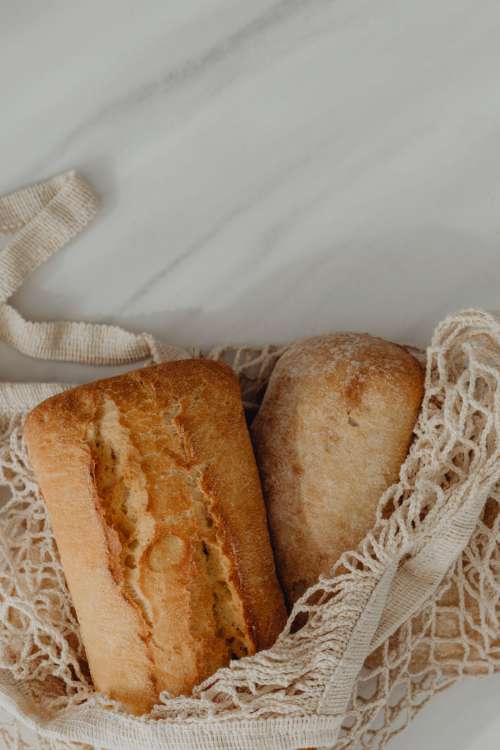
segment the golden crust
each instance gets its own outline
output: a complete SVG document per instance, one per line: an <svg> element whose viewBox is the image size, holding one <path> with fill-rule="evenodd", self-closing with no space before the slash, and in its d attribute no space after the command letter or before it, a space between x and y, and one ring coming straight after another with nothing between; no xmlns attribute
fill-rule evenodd
<svg viewBox="0 0 500 750"><path fill-rule="evenodd" d="M252 427L255 448L262 477L279 577L290 605L323 573L327 574L343 552L356 546L374 523L376 505L384 490L398 479L399 469L407 453L423 392L424 375L420 364L402 347L365 334L342 333L308 339L292 345L279 360L272 375L261 407Z"/></svg>
<svg viewBox="0 0 500 750"><path fill-rule="evenodd" d="M192 360L168 363L82 386L44 401L27 417L25 436L34 470L49 510L64 569L81 626L84 644L96 687L138 713L149 710L162 689L174 695L186 693L231 658L271 646L286 620L282 597L275 574L258 474L243 414L238 383L230 368L210 361Z"/></svg>

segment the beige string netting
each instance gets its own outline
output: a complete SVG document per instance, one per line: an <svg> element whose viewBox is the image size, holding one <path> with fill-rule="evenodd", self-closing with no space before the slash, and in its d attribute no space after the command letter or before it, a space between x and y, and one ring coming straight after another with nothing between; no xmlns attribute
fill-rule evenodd
<svg viewBox="0 0 500 750"><path fill-rule="evenodd" d="M380 500L376 525L356 550L345 553L329 578L323 578L298 601L282 635L271 650L230 664L197 688L191 697L171 698L164 694L150 717L132 718L93 692L78 628L45 509L32 474L22 438L24 414L37 403L65 386L2 384L0 392L0 704L5 719L0 734L6 748L104 747L118 750L168 748L177 750L331 748L382 747L393 734L401 730L430 697L462 676L492 673L500 667L500 598L499 544L500 462L500 320L493 314L470 310L449 317L437 327L427 353L426 390L413 444L397 483ZM6 302L27 274L86 225L96 210L90 188L72 172L1 200L0 223L4 232L17 233L0 257L0 337L31 356L98 364L152 361L189 356L187 352L158 344L149 336L132 334L113 327L73 323L28 323ZM239 374L248 408L255 408L280 350L272 348L218 349L207 356L229 359ZM23 737L26 726L30 731L29 744Z"/></svg>

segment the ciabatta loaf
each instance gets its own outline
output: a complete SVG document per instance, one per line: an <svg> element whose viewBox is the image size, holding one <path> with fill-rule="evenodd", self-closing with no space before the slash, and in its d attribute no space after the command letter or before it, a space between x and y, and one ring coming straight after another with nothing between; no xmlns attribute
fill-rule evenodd
<svg viewBox="0 0 500 750"><path fill-rule="evenodd" d="M283 597L276 578L258 474L245 421L237 379L228 367L210 361L188 360L155 366L76 388L45 401L28 416L25 431L31 461L48 508L63 566L80 624L91 673L97 689L118 700L135 713L148 712L163 689L173 695L184 694L231 659L271 646L285 623Z"/></svg>

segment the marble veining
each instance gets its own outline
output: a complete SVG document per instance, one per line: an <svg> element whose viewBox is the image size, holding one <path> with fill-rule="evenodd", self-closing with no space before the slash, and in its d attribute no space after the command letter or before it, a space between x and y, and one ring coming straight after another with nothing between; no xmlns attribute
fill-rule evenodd
<svg viewBox="0 0 500 750"><path fill-rule="evenodd" d="M37 270L12 300L26 316L36 319L58 318L109 321L183 345L282 341L331 330L361 330L425 347L435 325L447 312L473 305L500 310L500 4L495 0L194 0L145 0L6 2L0 3L0 193L74 167L83 172L102 198L97 220L54 260ZM497 683L489 680L466 683L439 697L392 746L407 750L423 746L489 750L498 746ZM0 379L81 381L98 374L89 368L28 360L0 343Z"/></svg>

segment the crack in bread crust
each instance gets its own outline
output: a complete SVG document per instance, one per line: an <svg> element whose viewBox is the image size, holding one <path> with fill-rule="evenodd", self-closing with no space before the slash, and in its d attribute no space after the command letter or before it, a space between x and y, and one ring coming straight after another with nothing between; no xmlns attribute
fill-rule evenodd
<svg viewBox="0 0 500 750"><path fill-rule="evenodd" d="M129 430L120 422L120 411L112 399L106 395L99 407L94 421L88 425L86 439L93 459L94 477L100 509L104 517L110 553L111 571L122 592L139 610L148 631L152 628L153 617L149 602L141 588L140 575L140 562L154 535L156 524L154 517L148 510L148 495L146 478L141 467L140 455L130 439Z"/></svg>
<svg viewBox="0 0 500 750"><path fill-rule="evenodd" d="M206 477L210 462L197 462L191 442L182 425L182 405L177 402L165 416L171 431L178 440L179 450L171 454L175 462L171 472L181 478L188 486L192 502L190 510L198 530L198 538L192 550L199 567L210 586L212 601L211 609L215 625L215 637L223 642L227 655L227 659L241 657L255 652L255 645L246 622L238 584L238 574L230 555L225 552L224 528L214 506L214 500L207 488L208 484ZM197 628L194 616L191 624L194 631Z"/></svg>
<svg viewBox="0 0 500 750"><path fill-rule="evenodd" d="M162 690L173 696L186 694L234 657L271 646L286 621L283 601L276 577L258 474L243 414L238 381L229 368L213 362L194 360L163 364L81 386L53 397L36 408L28 418L26 435L35 472L47 502L68 583L82 629L82 635L95 687L139 714L150 710Z"/></svg>
<svg viewBox="0 0 500 750"><path fill-rule="evenodd" d="M150 512L147 479L141 464L141 457L128 427L123 424L118 406L108 395L99 404L94 420L87 428L86 440L92 455L94 478L100 511L103 517L110 554L110 568L116 582L123 594L139 611L144 625L143 640L162 651L161 641L155 637L153 612L147 594L141 586L141 573L144 566L155 572L168 574L169 566L183 556L184 542L171 528L179 523L178 514L168 515L168 497L161 518ZM182 404L176 401L163 416L165 425L176 445L162 451L172 460L172 467L167 473L180 479L192 502L184 515L197 532L191 543L191 555L199 573L206 581L211 595L210 613L214 622L215 637L227 660L255 653L255 645L246 622L237 573L231 555L227 554L223 522L216 514L206 478L209 462L197 462L191 442L182 425ZM190 622L193 637L205 629L207 612L200 611L196 604L196 589L200 582L196 579L187 585L193 599Z"/></svg>

